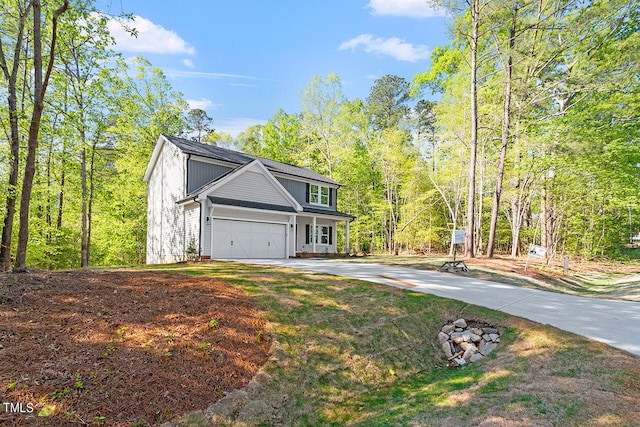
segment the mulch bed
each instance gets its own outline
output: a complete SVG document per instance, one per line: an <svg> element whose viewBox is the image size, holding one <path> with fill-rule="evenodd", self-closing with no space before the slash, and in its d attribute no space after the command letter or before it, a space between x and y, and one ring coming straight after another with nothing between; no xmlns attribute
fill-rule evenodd
<svg viewBox="0 0 640 427"><path fill-rule="evenodd" d="M244 387L268 359L270 348L265 321L252 301L238 288L219 280L145 271L71 271L67 272L36 272L24 274L0 273L0 424L21 425L156 425L189 412L205 408L232 390Z"/></svg>

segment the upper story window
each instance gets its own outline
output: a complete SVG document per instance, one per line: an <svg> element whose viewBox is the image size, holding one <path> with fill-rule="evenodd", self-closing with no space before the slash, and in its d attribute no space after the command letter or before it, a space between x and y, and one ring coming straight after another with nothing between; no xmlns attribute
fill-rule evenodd
<svg viewBox="0 0 640 427"><path fill-rule="evenodd" d="M311 184L309 190L309 202L313 204L328 206L330 205L329 188L327 187Z"/></svg>

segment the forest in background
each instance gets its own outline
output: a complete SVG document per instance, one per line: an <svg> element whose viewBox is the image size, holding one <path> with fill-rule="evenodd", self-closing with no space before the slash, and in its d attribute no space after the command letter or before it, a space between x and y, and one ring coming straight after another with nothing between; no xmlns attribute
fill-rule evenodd
<svg viewBox="0 0 640 427"><path fill-rule="evenodd" d="M410 81L391 74L374 81L367 99L346 98L338 75L316 76L301 93L301 113L278 110L266 124L249 127L235 139L214 130L212 119L202 110L190 110L182 95L173 90L166 76L143 57L125 59L116 53L106 26L107 17L96 12L91 1L75 0L42 4L41 21L35 19L38 0L6 0L0 6L0 90L7 101L0 104L0 201L3 229L1 260L4 270L20 263L21 244L28 266L51 269L144 263L146 242L146 184L141 179L159 134L163 133L236 148L249 153L311 168L343 184L338 193L338 209L357 217L350 227L353 252L428 253L451 250L451 230L466 228L466 256L525 253L531 244L545 246L551 257L569 255L588 259L636 257L629 243L640 230L640 22L638 0L567 1L521 0L470 0L443 4L452 12L450 43L433 50L430 67Z"/></svg>

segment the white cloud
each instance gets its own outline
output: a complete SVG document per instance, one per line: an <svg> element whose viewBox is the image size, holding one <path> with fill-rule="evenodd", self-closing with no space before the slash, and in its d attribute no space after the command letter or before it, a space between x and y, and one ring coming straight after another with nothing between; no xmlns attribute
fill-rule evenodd
<svg viewBox="0 0 640 427"><path fill-rule="evenodd" d="M217 123L216 128L220 130L230 134L234 138L236 138L238 134L253 125L257 125L258 124L263 125L267 123L267 120L239 117L237 118L232 118L221 121Z"/></svg>
<svg viewBox="0 0 640 427"><path fill-rule="evenodd" d="M256 80L262 80L261 78L250 76L234 74L225 73L209 72L189 71L179 70L164 70L166 75L170 77L202 78L210 79L231 78L241 79Z"/></svg>
<svg viewBox="0 0 640 427"><path fill-rule="evenodd" d="M210 100L206 98L202 98L199 100L189 100L185 101L188 103L190 109L198 109L205 110L212 107L216 106L220 106L218 105L214 105L214 103Z"/></svg>
<svg viewBox="0 0 640 427"><path fill-rule="evenodd" d="M182 63L187 67L192 69L195 68L195 65L191 59L183 59Z"/></svg>
<svg viewBox="0 0 640 427"><path fill-rule="evenodd" d="M427 59L430 53L429 48L425 45L421 45L415 46L400 39L395 37L386 39L374 36L370 34L362 34L341 44L338 49L343 51L348 49L355 50L361 47L365 52L389 56L401 61L415 62L419 60Z"/></svg>
<svg viewBox="0 0 640 427"><path fill-rule="evenodd" d="M403 16L417 18L426 18L444 16L447 14L444 8L438 8L425 0L370 0L368 6L372 15L385 16Z"/></svg>
<svg viewBox="0 0 640 427"><path fill-rule="evenodd" d="M134 16L133 21L122 22L116 19L110 19L107 23L107 27L116 42L118 49L127 52L165 54L181 54L196 55L195 48L182 39L175 31L165 29L164 27L139 16ZM125 30L125 26L130 28L134 28L137 32L137 37L130 34Z"/></svg>
<svg viewBox="0 0 640 427"><path fill-rule="evenodd" d="M230 86L237 87L257 87L257 86L253 84L237 83L230 83Z"/></svg>

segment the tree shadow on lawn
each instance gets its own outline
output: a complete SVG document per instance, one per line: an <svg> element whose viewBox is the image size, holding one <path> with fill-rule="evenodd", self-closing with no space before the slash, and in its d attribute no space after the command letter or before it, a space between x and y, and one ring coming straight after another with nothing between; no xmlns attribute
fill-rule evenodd
<svg viewBox="0 0 640 427"><path fill-rule="evenodd" d="M516 426L636 426L640 421L640 412L635 403L639 397L640 368L637 358L599 343L589 341L546 326L534 325L527 321L511 321L514 327L506 329L502 336L504 345L482 362L462 368L451 368L425 372L401 381L375 393L367 393L331 408L332 421L338 419L346 425L403 425L426 426L477 425Z"/></svg>
<svg viewBox="0 0 640 427"><path fill-rule="evenodd" d="M215 425L481 425L631 425L640 420L638 410L633 403L639 400L640 366L636 357L583 338L501 313L463 303L361 281L284 269L221 263L180 267L180 271L214 275L240 285L253 295L267 317L274 342L272 358L246 389L232 393L205 411L204 416ZM491 357L464 369L449 368L435 337L443 324L459 317L494 325L503 332L503 342Z"/></svg>

